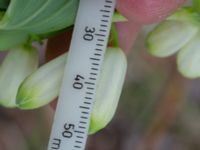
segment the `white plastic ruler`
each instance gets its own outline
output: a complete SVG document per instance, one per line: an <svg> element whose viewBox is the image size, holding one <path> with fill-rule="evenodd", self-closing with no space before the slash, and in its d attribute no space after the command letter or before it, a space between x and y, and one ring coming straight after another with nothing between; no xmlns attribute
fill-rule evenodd
<svg viewBox="0 0 200 150"><path fill-rule="evenodd" d="M112 17L114 12L116 0L80 0L80 2L76 20L72 39L66 67L62 86L55 115L53 126L48 147L48 150L84 150L85 148L88 132L90 121L91 112L96 89L97 81L99 76L102 63L103 63L104 55L107 45L110 30L112 21Z"/></svg>

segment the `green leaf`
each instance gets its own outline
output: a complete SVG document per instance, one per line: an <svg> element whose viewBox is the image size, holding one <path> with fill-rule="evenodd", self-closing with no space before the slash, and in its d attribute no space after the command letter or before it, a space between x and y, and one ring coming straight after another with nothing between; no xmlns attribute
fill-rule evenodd
<svg viewBox="0 0 200 150"><path fill-rule="evenodd" d="M195 10L200 13L200 0L193 0L193 6L194 10Z"/></svg>
<svg viewBox="0 0 200 150"><path fill-rule="evenodd" d="M55 32L70 26L74 23L75 18L78 6L78 0L24 0L12 0L5 14L0 23L0 36L2 31L3 32L7 31L10 33L4 40L10 39L12 36L14 37L13 42L9 43L10 47L16 44L15 40L17 40L17 35L21 36L21 34L26 34L23 36L27 37L24 40L19 42L18 45L22 43L24 43L28 40L34 39L36 36L50 33ZM5 46L1 46L2 42L0 44L0 49L3 50L1 47L5 48L6 50ZM18 33L19 34L15 35L17 31ZM14 31L13 33L11 32Z"/></svg>
<svg viewBox="0 0 200 150"><path fill-rule="evenodd" d="M0 11L0 20L1 20L5 13L4 11Z"/></svg>
<svg viewBox="0 0 200 150"><path fill-rule="evenodd" d="M0 0L0 10L4 10L7 9L8 6L10 2L10 0Z"/></svg>
<svg viewBox="0 0 200 150"><path fill-rule="evenodd" d="M15 48L14 50L10 51L1 65L0 70L0 105L2 105L8 107L15 107L16 105L16 97L18 89L23 80L34 71L35 71L38 65L38 54L37 50L32 48L26 47L21 47L19 48Z"/></svg>
<svg viewBox="0 0 200 150"><path fill-rule="evenodd" d="M192 78L196 78L200 77L200 33L199 33L194 37L192 38L190 42L189 42L182 48L181 49L178 54L177 59L178 69L185 77Z"/></svg>
<svg viewBox="0 0 200 150"><path fill-rule="evenodd" d="M151 31L147 37L146 42L146 44L149 49L150 54L160 57L166 57L171 55L177 52L183 46L188 42L192 39L191 38L195 36L199 30L199 27L197 26L186 22L173 20L168 20L164 21L160 24L152 31Z"/></svg>

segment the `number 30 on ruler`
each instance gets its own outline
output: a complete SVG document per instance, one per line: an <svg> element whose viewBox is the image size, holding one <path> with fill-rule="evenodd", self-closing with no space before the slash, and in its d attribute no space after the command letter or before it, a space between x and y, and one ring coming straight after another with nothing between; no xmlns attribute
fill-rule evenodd
<svg viewBox="0 0 200 150"><path fill-rule="evenodd" d="M75 149L83 150L85 147L89 127L93 101L95 96L97 81L99 77L101 66L103 62L104 55L108 40L115 4L115 0L80 0L80 3L77 15L73 34L71 44L64 75L62 87L60 93L54 120L53 126L49 143L48 150L77 150Z"/></svg>

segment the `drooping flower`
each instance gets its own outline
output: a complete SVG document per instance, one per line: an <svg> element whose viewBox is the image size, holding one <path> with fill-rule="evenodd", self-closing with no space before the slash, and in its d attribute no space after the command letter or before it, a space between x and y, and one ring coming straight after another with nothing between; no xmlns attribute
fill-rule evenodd
<svg viewBox="0 0 200 150"><path fill-rule="evenodd" d="M196 78L200 77L200 64L199 66L200 58L200 24L199 17L200 19L200 14L192 8L188 7L189 8L182 8L180 9L174 14L161 23L151 32L149 34L146 40L147 46L149 49L150 54L151 54L158 57L165 57L170 56L176 53L177 53L177 63L179 72L186 77L191 78Z"/></svg>
<svg viewBox="0 0 200 150"><path fill-rule="evenodd" d="M16 98L19 86L27 76L34 72L37 69L38 65L39 58L38 57L38 53L36 49L29 47L20 47L10 51L9 52L0 67L0 105L2 105L8 107L16 107Z"/></svg>

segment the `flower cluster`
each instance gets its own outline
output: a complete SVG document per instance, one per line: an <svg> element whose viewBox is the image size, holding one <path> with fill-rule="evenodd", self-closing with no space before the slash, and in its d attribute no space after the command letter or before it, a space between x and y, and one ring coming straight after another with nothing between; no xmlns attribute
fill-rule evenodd
<svg viewBox="0 0 200 150"><path fill-rule="evenodd" d="M59 32L64 31L73 25L75 18L79 0L61 0L57 1L53 0L0 0L0 51L4 51L8 50L8 54L3 61L0 68L0 105L11 108L17 107L17 108L26 110L38 108L48 104L58 96L60 89L62 80L67 57L67 53L62 55L42 66L38 66L39 62L38 51L32 47L32 42L39 41L39 42L44 39ZM125 55L121 49L116 47L108 48L106 52L105 57L97 85L96 93L94 101L94 106L91 118L91 121L89 133L94 133L103 128L109 123L113 116L117 106L125 76L127 64ZM112 30L113 33L110 38L110 42L117 44L116 35L115 30ZM124 19L120 14L116 13L113 21L116 22L124 20Z"/></svg>
<svg viewBox="0 0 200 150"><path fill-rule="evenodd" d="M174 14L161 23L151 32L149 34L146 40L147 47L149 48L149 52L153 55L159 57L165 57L170 56L176 53L177 53L177 63L179 72L186 77L191 78L196 78L200 77L200 65L199 67L200 59L200 15L197 10L193 7L184 7L186 8L181 8Z"/></svg>

